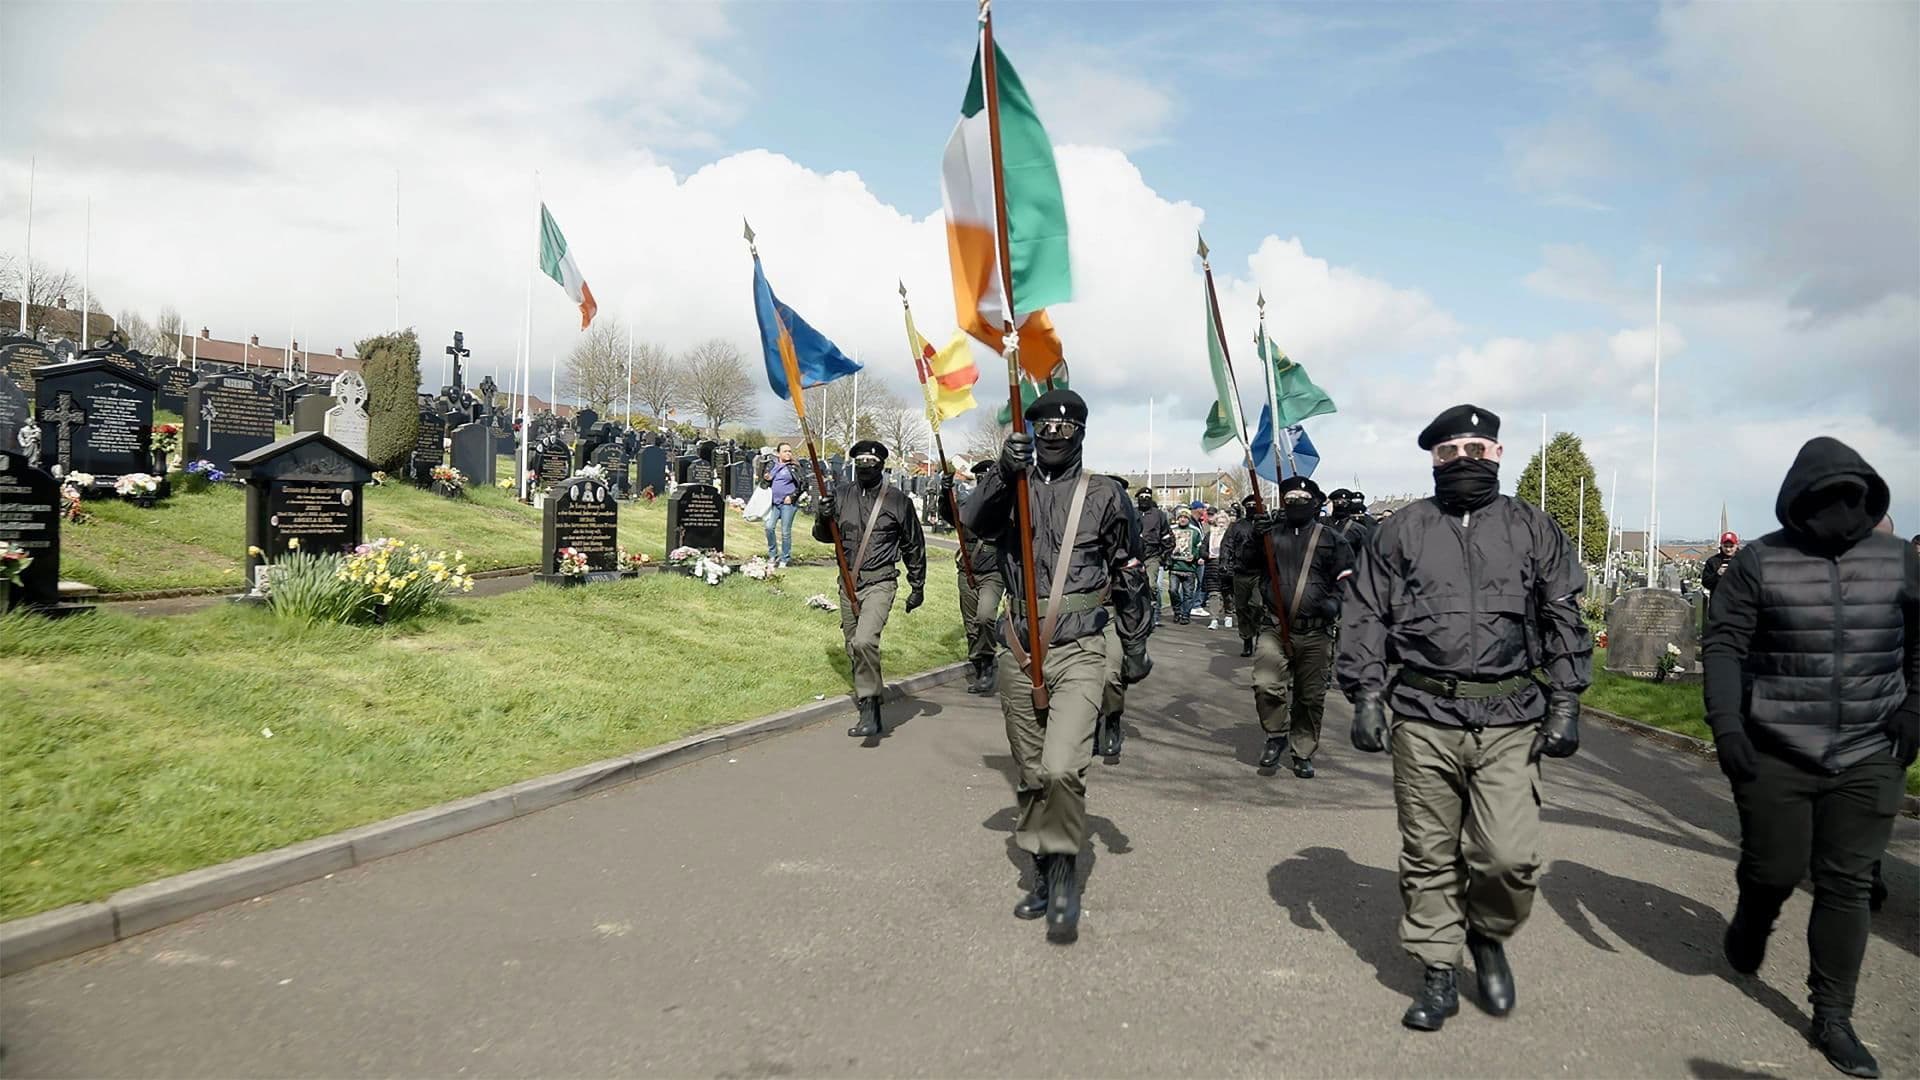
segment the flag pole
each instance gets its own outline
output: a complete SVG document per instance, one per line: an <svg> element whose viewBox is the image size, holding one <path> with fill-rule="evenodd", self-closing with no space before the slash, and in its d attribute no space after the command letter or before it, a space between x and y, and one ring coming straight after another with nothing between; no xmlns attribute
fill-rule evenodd
<svg viewBox="0 0 1920 1080"><path fill-rule="evenodd" d="M1151 495L1153 488L1154 399L1150 394L1149 401L1149 417L1146 488Z"/></svg>
<svg viewBox="0 0 1920 1080"><path fill-rule="evenodd" d="M30 158L29 186L27 203L25 263L23 279L23 289L20 301L19 331L24 336L28 331L28 310L31 298L33 269L31 255L34 186L37 169L37 155Z"/></svg>
<svg viewBox="0 0 1920 1080"><path fill-rule="evenodd" d="M949 468L940 431L941 421L929 364L922 354L913 357L916 373L922 386L927 420L936 450L939 470L943 477L948 473ZM948 501L959 546L962 568L970 587L978 587L971 556L967 548L965 531L960 519L957 493L949 492ZM899 289L908 330L909 346L911 351L915 337L905 283L900 280Z"/></svg>
<svg viewBox="0 0 1920 1080"><path fill-rule="evenodd" d="M1264 331L1265 309L1264 292L1257 293L1257 305L1259 313L1259 329L1256 356L1263 370L1263 381L1268 401L1273 448L1276 453L1276 476L1278 477L1278 464L1283 445L1281 441L1281 415L1277 406L1277 388L1274 367L1268 352L1269 343ZM1292 439L1289 435L1284 444L1284 454L1292 472L1297 473L1299 468L1293 457ZM1277 498L1278 482L1276 478L1275 489ZM1254 485L1258 486L1257 474Z"/></svg>
<svg viewBox="0 0 1920 1080"><path fill-rule="evenodd" d="M996 224L996 259L1006 311L1003 326L1004 355L1007 366L1011 433L1024 435L1026 428L1019 386L1018 335L1014 325L1015 305L1011 268L996 65L991 18L991 0L982 0L980 7L980 49L989 128L990 153ZM1040 639L1040 615L1028 474L1022 470L1014 476L1017 526L1028 637L1028 659L1031 696L1036 712L1044 718L1050 702L1044 675L1045 642Z"/></svg>
<svg viewBox="0 0 1920 1080"><path fill-rule="evenodd" d="M626 421L630 429L633 422L633 325L631 321L630 302L628 303L627 320L628 324L626 366L627 393L626 398Z"/></svg>
<svg viewBox="0 0 1920 1080"><path fill-rule="evenodd" d="M771 305L778 329L778 345L786 377L788 393L812 466L816 489L816 515L827 494L822 463L807 421L804 399L804 388L790 334L776 304ZM844 540L836 513L827 517L841 582L851 611L857 617L860 610L855 578L847 557ZM754 231L743 218L743 234L757 265L758 257Z"/></svg>
<svg viewBox="0 0 1920 1080"><path fill-rule="evenodd" d="M83 265L82 339L81 346L83 352L92 346L89 331L90 299L90 259L91 237L91 199L89 195L86 204L86 226Z"/></svg>
<svg viewBox="0 0 1920 1080"><path fill-rule="evenodd" d="M1579 503L1577 515L1577 558L1584 571L1584 539L1585 479L1583 474L1579 481Z"/></svg>
<svg viewBox="0 0 1920 1080"><path fill-rule="evenodd" d="M536 173L536 205L534 241L530 263L523 268L525 291L523 314L523 355L524 375L520 381L522 396L518 464L520 498L524 502L531 502L532 496L527 466L531 429L530 405L532 328L531 323L531 298L533 274L540 261L541 222Z"/></svg>
<svg viewBox="0 0 1920 1080"><path fill-rule="evenodd" d="M1541 440L1539 492L1540 496L1539 505L1542 510L1546 510L1548 443L1546 414L1542 412L1541 417Z"/></svg>
<svg viewBox="0 0 1920 1080"><path fill-rule="evenodd" d="M1198 253L1201 258L1211 317L1227 370L1227 380L1247 457L1251 494L1255 501L1255 513L1263 517L1267 514L1265 500L1260 491L1238 385L1221 319L1215 287L1208 258L1209 250L1202 236L1198 242ZM1281 601L1280 578L1270 530L1260 533L1267 566L1273 605L1285 649L1291 650L1289 617Z"/></svg>
<svg viewBox="0 0 1920 1080"><path fill-rule="evenodd" d="M1656 323L1653 383L1653 412L1649 507L1648 546L1646 569L1648 585L1652 588L1656 562L1659 523L1657 509L1657 493L1659 438L1659 416L1662 320L1661 316L1662 266L1656 263Z"/></svg>

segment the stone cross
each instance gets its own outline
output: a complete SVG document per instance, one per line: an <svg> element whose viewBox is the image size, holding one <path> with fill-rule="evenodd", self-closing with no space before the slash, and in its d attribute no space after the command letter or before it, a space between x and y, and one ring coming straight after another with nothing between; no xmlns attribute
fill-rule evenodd
<svg viewBox="0 0 1920 1080"><path fill-rule="evenodd" d="M86 423L86 413L75 406L71 392L60 391L55 408L47 413L45 418L57 426L56 461L64 469L70 471L72 467L71 456L71 427Z"/></svg>
<svg viewBox="0 0 1920 1080"><path fill-rule="evenodd" d="M481 403L486 414L491 415L495 408L495 396L497 392L497 384L489 374L481 382L478 387Z"/></svg>
<svg viewBox="0 0 1920 1080"><path fill-rule="evenodd" d="M464 335L462 331L456 330L453 335L453 343L444 350L452 359L452 388L457 391L464 389L461 360L470 355L470 350L464 346Z"/></svg>

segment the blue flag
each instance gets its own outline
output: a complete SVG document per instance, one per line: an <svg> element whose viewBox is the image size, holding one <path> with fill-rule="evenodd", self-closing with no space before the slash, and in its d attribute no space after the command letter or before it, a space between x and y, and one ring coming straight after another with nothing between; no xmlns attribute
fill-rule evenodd
<svg viewBox="0 0 1920 1080"><path fill-rule="evenodd" d="M815 330L791 308L777 300L765 277L759 258L754 255L754 297L767 374L772 389L781 399L792 400L787 371L788 355L783 352L783 345L788 348L803 389L824 384L855 373L861 369L861 365L847 357L829 340Z"/></svg>
<svg viewBox="0 0 1920 1080"><path fill-rule="evenodd" d="M1271 410L1263 404L1257 432L1251 447L1255 470L1261 478L1274 482L1296 474L1310 478L1319 462L1319 455L1302 427L1296 424L1283 429L1282 436L1285 441L1282 453L1275 455Z"/></svg>

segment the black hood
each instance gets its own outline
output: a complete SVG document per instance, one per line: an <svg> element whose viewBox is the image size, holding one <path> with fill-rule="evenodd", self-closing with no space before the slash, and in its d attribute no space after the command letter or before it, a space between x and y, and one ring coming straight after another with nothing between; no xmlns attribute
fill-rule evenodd
<svg viewBox="0 0 1920 1080"><path fill-rule="evenodd" d="M1787 530L1824 546L1850 546L1869 535L1890 506L1890 491L1885 481L1855 450L1838 440L1824 436L1811 439L1802 447L1784 479L1775 506L1776 517ZM1849 488L1861 493L1859 498L1845 497Z"/></svg>

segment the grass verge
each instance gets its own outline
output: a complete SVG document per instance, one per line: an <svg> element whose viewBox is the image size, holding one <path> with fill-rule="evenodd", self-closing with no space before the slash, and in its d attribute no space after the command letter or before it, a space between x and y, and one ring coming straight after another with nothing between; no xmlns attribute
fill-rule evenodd
<svg viewBox="0 0 1920 1080"><path fill-rule="evenodd" d="M804 597L834 590L831 569L795 569L776 588L739 578L714 588L666 573L588 588L533 587L494 598L458 601L439 616L402 628L300 627L253 607L229 606L174 618L137 618L109 612L52 622L0 616L0 697L9 703L0 743L0 918L16 917L508 784L846 692L849 678L836 614L804 608ZM906 615L903 589L886 631L885 670L897 677L958 660L965 654L953 574L935 572L922 610Z"/></svg>
<svg viewBox="0 0 1920 1080"><path fill-rule="evenodd" d="M1701 683L1657 682L1611 673L1604 670L1606 649L1595 649L1592 685L1582 699L1584 704L1653 726L1713 742L1712 732L1706 722ZM1920 762L1906 770L1906 792L1920 795Z"/></svg>
<svg viewBox="0 0 1920 1080"><path fill-rule="evenodd" d="M216 485L200 493L179 493L148 511L117 500L94 500L85 505L93 520L62 528L62 577L96 586L107 593L241 584L245 546L245 492L237 485ZM536 564L539 559L541 512L518 503L500 489L470 489L464 498L450 499L405 483L395 482L365 489L366 538L393 536L433 549L464 550L469 567L475 571ZM620 505L621 537L628 549L661 558L666 552L666 499L639 501ZM764 552L764 526L730 513L727 524L728 547L738 556ZM803 515L795 521L794 554L798 559L829 556L831 546L815 543L808 534L813 519Z"/></svg>

